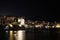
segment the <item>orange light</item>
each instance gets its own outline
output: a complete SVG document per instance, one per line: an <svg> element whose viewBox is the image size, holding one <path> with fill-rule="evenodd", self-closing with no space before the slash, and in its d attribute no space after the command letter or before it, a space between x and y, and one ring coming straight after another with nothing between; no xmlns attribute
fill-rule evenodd
<svg viewBox="0 0 60 40"><path fill-rule="evenodd" d="M56 28L60 28L60 24L58 24L57 23Z"/></svg>

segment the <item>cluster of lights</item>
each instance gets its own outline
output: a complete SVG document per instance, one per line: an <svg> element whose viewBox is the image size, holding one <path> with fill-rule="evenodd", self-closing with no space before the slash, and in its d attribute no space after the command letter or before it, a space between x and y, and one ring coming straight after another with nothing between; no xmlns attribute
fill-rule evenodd
<svg viewBox="0 0 60 40"><path fill-rule="evenodd" d="M13 25L18 25L20 27L24 26L26 28L34 27L39 28L43 28L43 27L48 28L52 27L50 28L60 28L60 23L52 24L52 26L50 26L50 22L46 23L44 22L46 21L42 21L41 23L37 21L25 20L25 19L21 17L22 18L18 17L8 17L6 18L6 16L2 17L0 17L0 23L1 25L1 19L4 19L5 19L10 20L10 24L9 21L8 22L8 24L6 21L6 26L7 25L10 25L5 27L8 28L10 26L12 29ZM13 19L17 18L17 20L15 20ZM11 20L12 18L13 22L11 22ZM5 22L4 20L2 21L3 24L3 22L4 21ZM45 24L46 24L46 25L45 26Z"/></svg>

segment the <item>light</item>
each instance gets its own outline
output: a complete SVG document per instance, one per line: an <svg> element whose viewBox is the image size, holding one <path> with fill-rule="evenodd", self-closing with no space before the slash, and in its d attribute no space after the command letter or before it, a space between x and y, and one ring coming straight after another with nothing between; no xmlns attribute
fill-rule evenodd
<svg viewBox="0 0 60 40"><path fill-rule="evenodd" d="M34 22L31 23L34 24Z"/></svg>
<svg viewBox="0 0 60 40"><path fill-rule="evenodd" d="M18 18L18 22L21 22L21 19Z"/></svg>
<svg viewBox="0 0 60 40"><path fill-rule="evenodd" d="M20 24L17 26L21 27L23 25Z"/></svg>
<svg viewBox="0 0 60 40"><path fill-rule="evenodd" d="M11 24L8 25L11 27L13 27L13 25Z"/></svg>
<svg viewBox="0 0 60 40"><path fill-rule="evenodd" d="M23 25L26 27L24 28L28 28L28 25L27 24Z"/></svg>
<svg viewBox="0 0 60 40"><path fill-rule="evenodd" d="M21 25L24 25L25 23L25 21L22 17L21 19Z"/></svg>
<svg viewBox="0 0 60 40"><path fill-rule="evenodd" d="M18 22L22 25L26 24L25 23L25 20L22 18L18 18Z"/></svg>
<svg viewBox="0 0 60 40"><path fill-rule="evenodd" d="M14 31L15 34L17 31Z"/></svg>
<svg viewBox="0 0 60 40"><path fill-rule="evenodd" d="M6 16L3 17L6 18Z"/></svg>
<svg viewBox="0 0 60 40"><path fill-rule="evenodd" d="M17 34L15 32L14 37L14 39L17 40Z"/></svg>
<svg viewBox="0 0 60 40"><path fill-rule="evenodd" d="M49 28L51 26L45 26L45 28Z"/></svg>
<svg viewBox="0 0 60 40"><path fill-rule="evenodd" d="M55 26L52 26L53 29Z"/></svg>
<svg viewBox="0 0 60 40"><path fill-rule="evenodd" d="M41 24L39 25L35 25L36 28L40 27L40 28L44 25Z"/></svg>
<svg viewBox="0 0 60 40"><path fill-rule="evenodd" d="M58 24L57 23L56 28L60 28L60 24Z"/></svg>
<svg viewBox="0 0 60 40"><path fill-rule="evenodd" d="M39 25L35 25L36 28L40 26Z"/></svg>
<svg viewBox="0 0 60 40"><path fill-rule="evenodd" d="M13 31L10 31L10 38L9 36L10 40L13 40Z"/></svg>
<svg viewBox="0 0 60 40"><path fill-rule="evenodd" d="M8 33L8 31L5 32Z"/></svg>
<svg viewBox="0 0 60 40"><path fill-rule="evenodd" d="M17 33L17 40L24 40L25 36L25 30L19 30Z"/></svg>
<svg viewBox="0 0 60 40"><path fill-rule="evenodd" d="M8 29L9 27L10 26L6 26L5 29Z"/></svg>

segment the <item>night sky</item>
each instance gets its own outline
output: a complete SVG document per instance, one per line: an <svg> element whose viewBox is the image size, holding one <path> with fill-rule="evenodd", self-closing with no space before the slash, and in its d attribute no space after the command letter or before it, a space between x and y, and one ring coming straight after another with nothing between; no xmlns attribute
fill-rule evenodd
<svg viewBox="0 0 60 40"><path fill-rule="evenodd" d="M55 1L41 0L29 0L31 1L25 0L20 0L22 1L15 0L17 1L13 0L15 1L0 1L0 15L6 15L19 16L23 16L27 18L28 19L37 20L41 20L54 21L59 21L60 20L59 16L60 18L60 15L55 13L59 11L56 11L59 9L57 8L56 7L56 0Z"/></svg>

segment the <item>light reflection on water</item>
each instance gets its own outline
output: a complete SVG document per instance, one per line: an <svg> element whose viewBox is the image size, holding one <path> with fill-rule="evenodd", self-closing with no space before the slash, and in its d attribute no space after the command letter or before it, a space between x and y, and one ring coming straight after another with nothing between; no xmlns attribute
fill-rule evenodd
<svg viewBox="0 0 60 40"><path fill-rule="evenodd" d="M21 30L17 31L17 40L24 40L25 32L24 30Z"/></svg>
<svg viewBox="0 0 60 40"><path fill-rule="evenodd" d="M9 40L13 40L13 30L12 32L11 30L9 36L10 34L9 39Z"/></svg>
<svg viewBox="0 0 60 40"><path fill-rule="evenodd" d="M19 30L17 31L9 31L9 40L25 40L25 30Z"/></svg>

